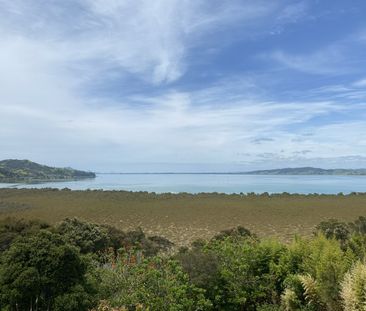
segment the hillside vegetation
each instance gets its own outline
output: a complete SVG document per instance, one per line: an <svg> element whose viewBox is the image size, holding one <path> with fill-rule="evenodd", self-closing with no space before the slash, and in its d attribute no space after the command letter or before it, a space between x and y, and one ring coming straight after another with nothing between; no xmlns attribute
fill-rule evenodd
<svg viewBox="0 0 366 311"><path fill-rule="evenodd" d="M95 173L82 171L69 168L58 168L41 165L37 163L26 160L18 160L11 159L7 160L0 161L0 182L22 182L45 181L68 180L90 178L95 178Z"/></svg>

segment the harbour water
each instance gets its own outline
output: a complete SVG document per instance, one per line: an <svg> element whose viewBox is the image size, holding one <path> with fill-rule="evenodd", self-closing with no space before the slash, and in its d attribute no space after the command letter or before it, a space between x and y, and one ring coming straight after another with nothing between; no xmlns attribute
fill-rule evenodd
<svg viewBox="0 0 366 311"><path fill-rule="evenodd" d="M39 183L25 184L0 184L0 188L8 187L15 188L56 188L60 189L67 188L74 190L81 190L92 189L138 191L144 191L160 193L169 192L175 193L184 192L194 193L205 192L234 193L247 193L251 192L260 193L266 192L271 193L283 193L281 192L308 194L313 193L336 194L342 192L345 194L353 192L366 192L366 176L352 176L298 175L294 176L282 175L251 175L229 174L150 174L98 174L95 179L72 181Z"/></svg>

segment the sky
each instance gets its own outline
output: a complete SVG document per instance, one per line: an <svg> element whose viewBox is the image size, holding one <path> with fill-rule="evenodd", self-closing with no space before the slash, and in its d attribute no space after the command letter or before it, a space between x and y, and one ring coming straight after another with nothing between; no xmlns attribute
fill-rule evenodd
<svg viewBox="0 0 366 311"><path fill-rule="evenodd" d="M14 158L31 160L48 165L112 172L165 171L231 171L286 167L311 166L330 168L358 168L366 166L366 0L309 0L305 1L265 0L0 0L0 159Z"/></svg>

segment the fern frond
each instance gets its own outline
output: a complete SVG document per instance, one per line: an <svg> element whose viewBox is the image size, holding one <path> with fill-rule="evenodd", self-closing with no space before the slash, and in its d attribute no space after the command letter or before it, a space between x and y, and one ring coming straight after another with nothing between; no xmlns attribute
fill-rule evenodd
<svg viewBox="0 0 366 311"><path fill-rule="evenodd" d="M321 310L325 309L319 293L319 289L318 285L316 281L312 276L308 275L301 275L300 274L299 279L302 285L303 286L305 299L308 304L309 305L314 307L319 310Z"/></svg>
<svg viewBox="0 0 366 311"><path fill-rule="evenodd" d="M349 272L345 276L342 282L341 287L341 295L345 311L362 311L366 310L366 265L358 261Z"/></svg>
<svg viewBox="0 0 366 311"><path fill-rule="evenodd" d="M281 302L283 307L285 311L293 311L298 310L298 298L295 292L291 289L287 288L284 292L281 297Z"/></svg>

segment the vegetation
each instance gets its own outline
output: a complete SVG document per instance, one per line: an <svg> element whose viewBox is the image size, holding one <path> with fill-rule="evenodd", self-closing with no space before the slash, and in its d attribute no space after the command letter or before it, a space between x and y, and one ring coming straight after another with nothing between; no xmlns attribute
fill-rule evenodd
<svg viewBox="0 0 366 311"><path fill-rule="evenodd" d="M316 194L300 195L284 193L280 194L229 194L211 193L191 194L185 193L173 194L169 193L159 194L143 192L109 191L96 190L90 191L77 191L50 189L0 189L0 220L10 216L20 219L32 220L37 219L52 224L58 223L66 218L78 217L93 223L108 225L123 230L134 230L139 227L150 236L162 236L180 246L187 246L197 238L209 239L219 232L229 228L242 226L256 233L259 237L278 238L282 241L291 241L294 235L311 236L315 226L321 222L332 218L347 223L361 215L366 215L366 194L354 193L347 195L320 195ZM366 232L366 221L354 225L362 232Z"/></svg>
<svg viewBox="0 0 366 311"><path fill-rule="evenodd" d="M366 195L357 193L345 195L234 194L172 194L136 193L120 191L77 191L49 189L1 189L0 194L0 310L12 311L25 310L90 310L96 311L157 310L183 310L336 311L365 310L366 217L357 217L365 213Z"/></svg>
<svg viewBox="0 0 366 311"><path fill-rule="evenodd" d="M20 238L13 242L9 249L3 253L1 258L0 281L0 305L2 309L19 310L31 310L35 309L46 310L88 310L93 304L93 296L95 293L95 289L92 283L88 280L87 273L87 264L86 259L81 256L76 248L65 242L59 234L53 233L46 230L41 230L36 234L26 237Z"/></svg>
<svg viewBox="0 0 366 311"><path fill-rule="evenodd" d="M360 228L365 220L364 216L347 224L333 220L325 221L317 226L312 237L305 238L295 237L291 243L283 243L276 240L261 239L242 226L220 232L208 240L196 240L190 246L174 251L166 238L148 237L140 230L125 232L112 227L88 222L74 218L52 225L37 221L29 221L10 218L0 223L0 310L14 311L23 310L92 310L97 311L156 310L169 311L202 310L315 311L352 311L365 310L366 296L366 267L364 260L366 245L366 235ZM339 229L347 229L347 235L338 235Z"/></svg>
<svg viewBox="0 0 366 311"><path fill-rule="evenodd" d="M260 170L247 172L246 174L257 175L366 175L366 169L325 169L310 167L301 167L299 168L287 168L267 170Z"/></svg>
<svg viewBox="0 0 366 311"><path fill-rule="evenodd" d="M69 168L56 168L42 165L32 162L28 160L16 160L11 159L7 160L0 161L0 182L4 183L23 182L49 181L64 180L69 180L89 178L95 178L95 173L82 171Z"/></svg>

